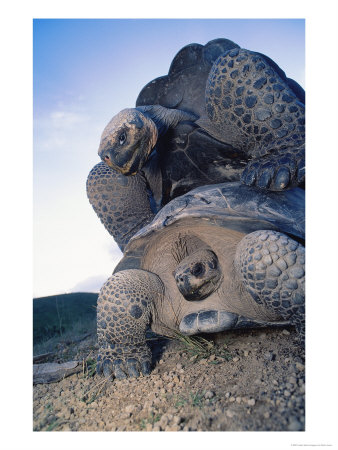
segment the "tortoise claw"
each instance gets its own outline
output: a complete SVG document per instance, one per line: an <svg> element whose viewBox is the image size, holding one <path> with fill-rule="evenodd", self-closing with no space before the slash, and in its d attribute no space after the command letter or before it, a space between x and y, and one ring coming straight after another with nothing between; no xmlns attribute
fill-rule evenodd
<svg viewBox="0 0 338 450"><path fill-rule="evenodd" d="M108 356L106 355L102 358L99 354L97 362L96 371L98 375L104 375L104 377L108 378L124 379L129 377L138 378L141 374L145 375L149 375L151 371L151 364L149 360L144 357L145 355L132 356L128 358L123 359L119 358L115 359L114 356Z"/></svg>
<svg viewBox="0 0 338 450"><path fill-rule="evenodd" d="M134 358L128 358L126 364L129 376L131 377L135 377L136 378L140 376L139 366L139 362Z"/></svg>

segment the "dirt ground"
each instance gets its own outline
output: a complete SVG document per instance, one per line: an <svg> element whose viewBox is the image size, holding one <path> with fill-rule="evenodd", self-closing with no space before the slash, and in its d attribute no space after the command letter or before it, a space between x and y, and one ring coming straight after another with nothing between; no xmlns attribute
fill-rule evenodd
<svg viewBox="0 0 338 450"><path fill-rule="evenodd" d="M107 380L95 374L93 363L98 349L95 334L76 344L60 344L58 354L53 357L53 361L79 360L83 362L81 371L55 383L35 385L33 389L33 431L301 431L305 429L305 366L296 344L296 335L293 329L273 329L239 331L216 336L207 346L205 353L193 351L183 342L154 337L148 341L153 351L154 368L150 376L123 380Z"/></svg>

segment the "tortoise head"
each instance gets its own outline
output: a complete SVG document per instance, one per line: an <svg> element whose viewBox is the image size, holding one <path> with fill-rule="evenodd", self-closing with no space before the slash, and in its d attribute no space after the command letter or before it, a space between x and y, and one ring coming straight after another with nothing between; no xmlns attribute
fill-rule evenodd
<svg viewBox="0 0 338 450"><path fill-rule="evenodd" d="M194 252L182 260L173 273L177 286L179 290L185 299L190 301L203 300L216 290L219 286L222 278L222 273L217 256L214 252L208 249L201 249Z"/></svg>
<svg viewBox="0 0 338 450"><path fill-rule="evenodd" d="M142 112L135 109L124 109L111 119L111 120L105 128L102 134L98 153L101 159L110 167L125 175L134 175L142 168L155 145L157 140L158 134L156 126L152 120L144 115Z"/></svg>

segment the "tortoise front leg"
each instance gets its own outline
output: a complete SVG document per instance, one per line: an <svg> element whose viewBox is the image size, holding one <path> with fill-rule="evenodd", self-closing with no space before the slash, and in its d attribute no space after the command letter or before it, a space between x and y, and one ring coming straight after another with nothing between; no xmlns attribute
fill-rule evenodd
<svg viewBox="0 0 338 450"><path fill-rule="evenodd" d="M147 182L143 175L139 173L134 176L125 176L108 167L105 163L99 162L90 172L87 179L87 195L91 205L108 232L112 235L122 252L130 239L135 233L152 220L155 214L152 210L148 194Z"/></svg>
<svg viewBox="0 0 338 450"><path fill-rule="evenodd" d="M244 49L235 48L221 55L214 63L209 75L206 87L206 104L208 117L216 127L226 138L228 143L246 152L250 160L241 176L241 180L244 184L275 191L279 191L303 184L305 180L305 108L301 100L302 96L302 89L294 82L289 81L284 73L271 59L264 55Z"/></svg>
<svg viewBox="0 0 338 450"><path fill-rule="evenodd" d="M283 233L272 231L256 231L245 236L240 242L237 247L235 259L235 266L242 282L247 290L258 304L264 305L267 309L276 313L282 318L291 322L296 328L299 333L301 342L304 343L305 333L305 250L303 246Z"/></svg>
<svg viewBox="0 0 338 450"><path fill-rule="evenodd" d="M151 363L151 353L146 343L145 335L154 307L153 303L158 297L163 296L164 287L158 276L150 272L136 269L129 269L117 273L111 276L103 286L99 295L97 307L97 324L98 342L100 348L97 363L97 373L103 373L108 378L113 374L116 378L137 377L142 373L145 375L150 373Z"/></svg>

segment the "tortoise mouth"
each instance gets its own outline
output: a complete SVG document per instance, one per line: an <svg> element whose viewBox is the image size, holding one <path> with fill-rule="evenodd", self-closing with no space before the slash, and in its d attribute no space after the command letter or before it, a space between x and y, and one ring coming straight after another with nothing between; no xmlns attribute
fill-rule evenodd
<svg viewBox="0 0 338 450"><path fill-rule="evenodd" d="M184 298L188 301L201 301L207 298L211 295L217 290L221 283L224 278L218 274L215 274L214 276L206 280L202 283L197 286L192 286L189 281L188 277L185 277L183 282L179 282L178 283L176 279L177 286L180 292Z"/></svg>
<svg viewBox="0 0 338 450"><path fill-rule="evenodd" d="M206 281L195 289L186 289L186 285L180 286L179 285L179 290L186 300L191 301L200 301L205 299L211 295L216 289L217 287L215 284L214 279L217 277L213 277L212 279Z"/></svg>

